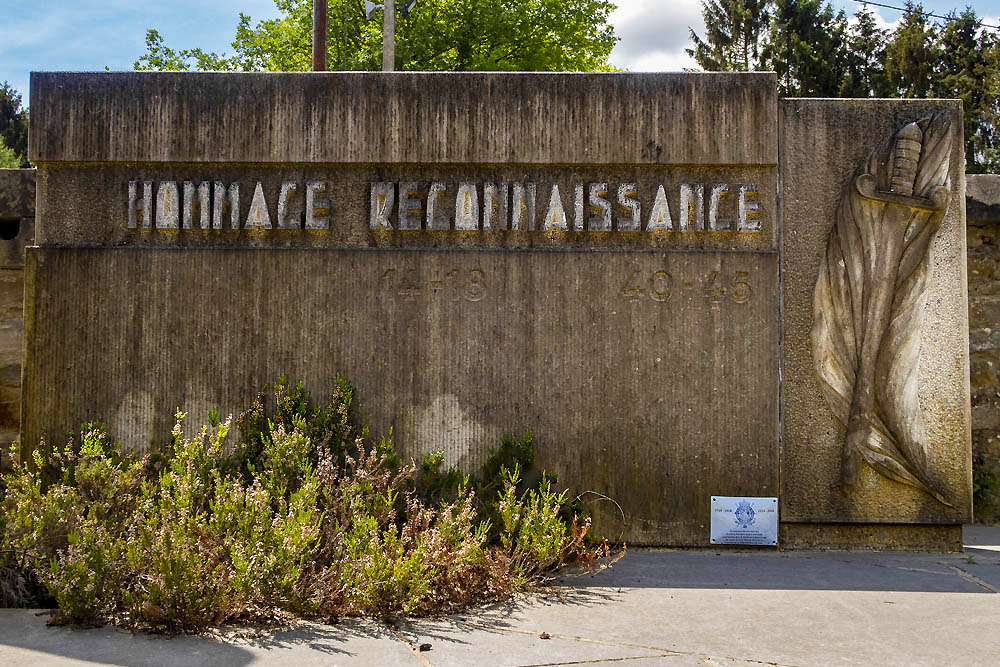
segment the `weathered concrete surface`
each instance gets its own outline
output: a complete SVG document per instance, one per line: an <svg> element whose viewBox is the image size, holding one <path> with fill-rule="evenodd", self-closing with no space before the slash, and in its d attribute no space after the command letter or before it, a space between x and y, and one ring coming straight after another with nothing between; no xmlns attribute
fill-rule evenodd
<svg viewBox="0 0 1000 667"><path fill-rule="evenodd" d="M36 171L32 169L0 169L0 269L12 269L20 271L24 264L24 248L28 245L32 245L35 237L36 197Z"/></svg>
<svg viewBox="0 0 1000 667"><path fill-rule="evenodd" d="M218 636L166 639L120 632L110 628L80 631L44 627L44 618L23 610L0 610L0 664L81 665L85 664L174 665L408 665L430 667L477 664L505 666L589 664L679 667L774 665L808 667L886 664L916 666L992 664L1000 651L1000 638L994 629L1000 597L1000 528L967 527L964 554L695 552L633 550L610 571L571 580L548 596L531 597L442 619L398 623L396 629L348 619L335 626L311 624L254 638L247 630L229 629ZM942 619L956 619L962 623L944 624Z"/></svg>
<svg viewBox="0 0 1000 667"><path fill-rule="evenodd" d="M141 448L167 440L178 406L198 425L213 407L225 413L244 410L258 388L283 373L322 396L338 370L359 386L363 421L396 437L403 451L416 457L443 448L450 463L473 469L502 434L534 429L540 465L557 471L565 485L614 497L626 513L624 527L613 503L596 504L599 531L637 543L706 544L710 495L770 495L778 492L778 409L777 104L773 74L319 74L35 73L32 79L31 159L38 165L38 248L28 252L24 447L31 447L43 432L56 442L86 419L102 419L127 445ZM535 184L534 219L514 229L458 228L455 194L465 181L486 201L486 183ZM241 188L236 223L213 229L170 229L182 201L171 194L186 181L213 187L212 212L234 182ZM283 184L293 182L300 193L314 181L326 182L328 229L296 227L263 229L249 222L290 219L291 201L279 212ZM372 228L372 182L398 183L387 231ZM416 230L400 231L403 189L425 198ZM673 217L674 231L648 229L661 185ZM148 182L157 213L148 230L136 209ZM559 201L569 225L543 230L549 201ZM704 192L701 204L685 205L691 229L681 232L681 202L694 188ZM583 187L606 191L607 207L583 205ZM434 201L448 219L429 215L433 182L448 186ZM631 223L628 191L642 204L641 225ZM760 232L735 223L749 215L760 222ZM510 193L510 211L530 217Z"/></svg>
<svg viewBox="0 0 1000 667"><path fill-rule="evenodd" d="M960 137L955 141L952 204L932 250L934 276L921 362L921 399L933 446L930 463L954 508L869 474L855 503L833 492L842 435L818 389L808 339L816 272L842 188L872 147L906 122L957 105L947 102L776 101L774 74L639 75L50 73L33 75L32 160L38 164L39 249L29 252L26 397L23 433L30 444L44 431L57 441L84 419L102 418L123 439L140 447L166 439L177 406L201 422L210 408L239 411L258 387L283 372L322 395L338 370L360 386L365 419L384 432L392 425L403 449L414 456L443 447L451 463L473 466L501 433L532 427L540 444L539 463L556 470L567 485L613 496L626 512L624 529L608 502L597 507L600 531L637 543L705 544L710 494L772 496L781 472L782 520L801 525L851 522L935 526L912 546L953 543L954 526L969 515L970 477L967 334ZM683 187L758 184L761 232L653 232L622 229L622 199L609 232L586 226L559 230L460 230L454 218L400 233L398 211L385 219L393 231L372 231L372 181L412 182L425 195L434 183L475 182L485 200L485 182L535 182L539 217L556 183L567 219L586 208L569 194L579 184L631 184L644 207L663 184L676 218ZM129 186L185 182L241 185L237 222L257 214L275 220L283 182L330 181L329 230L180 230L129 228ZM732 186L719 211L730 220L738 209ZM779 377L787 404L785 429L779 426ZM455 213L452 193L438 203ZM257 183L264 203L250 204Z"/></svg>
<svg viewBox="0 0 1000 667"><path fill-rule="evenodd" d="M626 512L626 527L611 502L593 506L602 533L634 543L707 544L710 495L768 495L778 491L777 254L756 252L568 251L143 249L30 248L28 252L26 333L28 366L25 376L24 443L36 443L44 431L54 443L85 420L103 420L115 438L140 448L168 440L176 408L189 412L191 429L205 422L210 408L237 414L249 406L259 386L283 373L322 397L338 371L359 387L361 420L383 434L391 427L403 452L419 460L427 452L442 448L449 463L473 470L503 434L535 430L537 465L557 472L563 484L613 497ZM717 281L723 291L706 289L707 281Z"/></svg>
<svg viewBox="0 0 1000 667"><path fill-rule="evenodd" d="M972 224L1000 221L1000 174L967 174L966 207L967 220Z"/></svg>
<svg viewBox="0 0 1000 667"><path fill-rule="evenodd" d="M950 203L930 250L931 274L922 332L919 371L920 407L929 442L928 466L952 507L948 507L921 491L886 479L863 463L858 489L848 498L837 490L845 429L837 422L819 387L810 340L813 323L813 294L819 266L842 194L873 149L905 124L940 112L959 114L959 106L953 102L782 100L779 106L782 129L780 149L782 178L783 382L782 521L798 523L960 524L971 516L971 468L965 226L963 216L965 194L960 131L955 133L952 154ZM848 534L834 527L833 544Z"/></svg>
<svg viewBox="0 0 1000 667"><path fill-rule="evenodd" d="M966 209L967 213L970 346L970 375L972 406L972 432L974 473L984 488L974 508L977 520L1000 520L1000 175L967 175Z"/></svg>
<svg viewBox="0 0 1000 667"><path fill-rule="evenodd" d="M23 349L23 272L25 247L33 243L35 219L35 169L0 169L0 469L6 469L10 444L17 439L20 419L21 367Z"/></svg>
<svg viewBox="0 0 1000 667"><path fill-rule="evenodd" d="M958 524L935 525L931 524L894 523L806 523L782 522L780 530L780 542L782 549L793 550L803 549L901 551L956 552L962 549L962 526Z"/></svg>
<svg viewBox="0 0 1000 667"><path fill-rule="evenodd" d="M0 169L0 218L5 219L28 217L33 217L35 213L35 178L33 169Z"/></svg>
<svg viewBox="0 0 1000 667"><path fill-rule="evenodd" d="M776 90L774 73L704 74L372 73L89 73L33 72L31 80L32 120L29 139L29 158L35 164L62 161L76 162L524 164L685 164L697 165L776 164Z"/></svg>

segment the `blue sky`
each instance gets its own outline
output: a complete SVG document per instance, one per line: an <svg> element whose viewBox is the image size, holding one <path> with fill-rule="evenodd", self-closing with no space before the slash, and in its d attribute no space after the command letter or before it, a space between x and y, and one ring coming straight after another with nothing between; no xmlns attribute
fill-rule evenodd
<svg viewBox="0 0 1000 667"><path fill-rule="evenodd" d="M0 81L6 80L27 98L30 70L104 70L128 70L144 52L144 33L150 26L159 30L168 46L179 49L199 46L209 51L232 51L230 46L241 10L257 20L278 16L272 0L174 0L169 3L148 3L135 0L3 0L0 29ZM636 71L677 70L694 65L683 52L688 45L688 26L701 30L701 0L618 0L619 8L611 18L621 41L611 56L614 65ZM968 4L991 23L1000 25L1000 7L995 0L979 0L956 3L937 0L928 0L922 3L926 10L941 14ZM873 7L887 25L893 24L901 14L897 11ZM852 15L859 4L851 0L833 0L832 4ZM902 5L902 0L879 0L885 4Z"/></svg>

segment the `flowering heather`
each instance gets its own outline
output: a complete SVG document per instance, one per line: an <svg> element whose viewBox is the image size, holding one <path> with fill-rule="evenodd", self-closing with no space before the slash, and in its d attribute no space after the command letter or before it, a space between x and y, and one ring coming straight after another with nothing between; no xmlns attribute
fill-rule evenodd
<svg viewBox="0 0 1000 667"><path fill-rule="evenodd" d="M543 472L534 486L523 481L532 461L530 431L523 440L505 438L478 476L443 469L443 456L433 453L419 465L402 465L390 438L374 439L353 424L353 388L339 378L328 402L312 409L307 392L282 378L239 417L240 439L230 437L231 418L221 421L216 414L194 435L185 435L180 411L169 447L140 459L109 439L103 426L89 424L61 450L41 444L32 461L22 462L3 480L7 490L0 505L0 584L8 605L39 594L41 586L57 603L61 621L78 625L111 623L130 628L173 633L191 632L238 621L274 622L296 617L329 620L345 614L385 618L448 612L538 586L569 565L594 567L621 557L585 541L590 521L577 519L564 492L553 491L553 480Z"/></svg>

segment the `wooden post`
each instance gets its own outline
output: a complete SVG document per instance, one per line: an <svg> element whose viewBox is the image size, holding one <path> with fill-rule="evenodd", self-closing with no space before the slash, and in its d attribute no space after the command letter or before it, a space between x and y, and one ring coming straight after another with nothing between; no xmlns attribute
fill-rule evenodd
<svg viewBox="0 0 1000 667"><path fill-rule="evenodd" d="M327 71L328 67L327 54L328 4L328 0L313 0L313 33L312 66L313 71Z"/></svg>

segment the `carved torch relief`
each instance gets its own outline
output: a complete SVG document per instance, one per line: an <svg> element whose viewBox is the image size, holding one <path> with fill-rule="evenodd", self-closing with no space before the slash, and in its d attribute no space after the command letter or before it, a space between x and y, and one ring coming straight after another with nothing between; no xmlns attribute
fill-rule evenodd
<svg viewBox="0 0 1000 667"><path fill-rule="evenodd" d="M950 507L931 479L927 467L927 440L921 419L918 392L918 369L922 321L929 277L929 245L940 225L949 199L951 134L950 121L942 114L906 125L873 152L843 193L815 287L812 344L815 365L826 400L846 431L842 452L840 486L847 493L856 486L862 459L884 477L921 489Z"/></svg>

